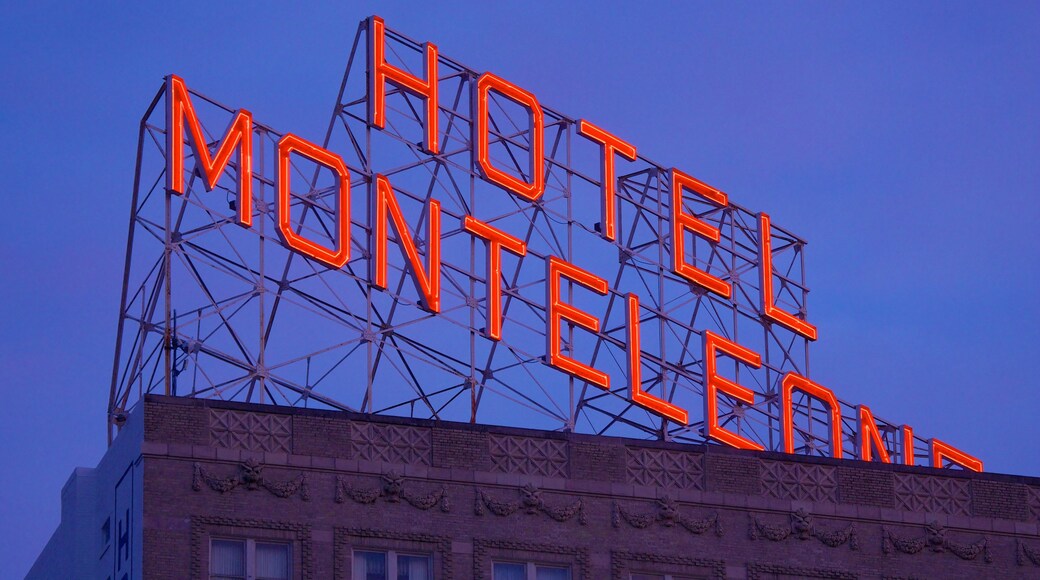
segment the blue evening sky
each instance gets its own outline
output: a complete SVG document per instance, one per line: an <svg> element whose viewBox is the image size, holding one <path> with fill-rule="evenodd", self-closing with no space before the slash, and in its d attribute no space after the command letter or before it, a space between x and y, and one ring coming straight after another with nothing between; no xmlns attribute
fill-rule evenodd
<svg viewBox="0 0 1040 580"><path fill-rule="evenodd" d="M919 435L940 437L985 460L988 471L1040 476L1040 395L1035 366L1040 360L1040 69L1040 2L944 2L664 3L640 2L343 2L305 6L287 2L7 3L0 24L0 130L3 134L1 191L8 234L0 237L0 423L2 430L0 577L23 576L59 521L59 490L74 466L93 466L105 450L105 419L139 119L167 73L181 74L191 87L231 106L249 108L259 122L321 141L358 21L375 12L403 34L437 43L442 53L478 70L490 70L535 93L542 103L571 116L586 118L635 143L652 160L682 168L729 193L731 199L808 240L809 316L821 332L812 352L812 376L848 401L869 404L877 416L914 426Z"/></svg>

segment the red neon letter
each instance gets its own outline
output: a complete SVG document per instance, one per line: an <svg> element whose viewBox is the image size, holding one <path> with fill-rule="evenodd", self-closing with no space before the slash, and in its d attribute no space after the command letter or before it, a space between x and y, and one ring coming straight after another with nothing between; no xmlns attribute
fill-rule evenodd
<svg viewBox="0 0 1040 580"><path fill-rule="evenodd" d="M794 433L792 396L793 390L797 389L827 403L830 408L831 439L830 443L832 456L837 459L842 459L842 440L840 408L836 397L832 391L811 381L807 378L790 371L784 377L782 381L782 424L785 452L794 454Z"/></svg>
<svg viewBox="0 0 1040 580"><path fill-rule="evenodd" d="M475 99L476 103L475 124L478 164L488 180L509 190L532 202L536 200L544 193L544 169L543 134L544 120L542 110L534 95L491 73L486 72L480 76L477 82ZM488 102L491 89L529 109L531 144L529 171L532 181L529 183L497 168L492 165L489 152L489 111Z"/></svg>
<svg viewBox="0 0 1040 580"><path fill-rule="evenodd" d="M197 167L201 168L207 191L213 191L221 174L228 166L232 153L238 147L237 181L238 185L237 222L241 225L248 227L252 224L252 114L243 108L237 111L224 135L215 155L211 156L207 140L190 99L190 95L183 80L178 76L170 74L167 78L166 97L167 101L166 140L168 161L166 174L168 190L180 194L184 193L184 123L186 119Z"/></svg>
<svg viewBox="0 0 1040 580"><path fill-rule="evenodd" d="M438 54L437 47L430 43L424 43L424 80L386 62L385 57L385 27L383 19L374 15L370 21L369 52L371 56L370 71L370 82L369 117L371 124L381 129L385 127L386 118L385 105L386 89L385 84L389 82L425 100L423 124L425 128L424 147L428 152L435 154L439 152L438 129Z"/></svg>
<svg viewBox="0 0 1040 580"><path fill-rule="evenodd" d="M503 248L519 256L526 256L526 245L523 241L474 218L468 215L463 219L463 228L470 233L487 241L487 275L486 284L488 332L490 338L494 340L501 340L502 317L501 302L502 285L501 280L501 252Z"/></svg>
<svg viewBox="0 0 1040 580"><path fill-rule="evenodd" d="M764 316L801 335L811 340L817 340L817 330L815 326L775 306L773 292L773 277L771 251L770 218L766 213L759 213L759 222L760 268L761 276L761 311Z"/></svg>
<svg viewBox="0 0 1040 580"><path fill-rule="evenodd" d="M429 202L429 221L427 231L427 249L428 272L424 270L414 241L408 233L408 228L389 181L385 176L376 174L376 200L373 206L372 228L373 234L373 250L372 262L374 269L374 284L381 288L387 288L387 278L388 262L387 253L388 231L387 227L388 217L392 219L398 242L404 255L410 263L417 291L423 296L424 306L432 312L440 312L440 202L431 198Z"/></svg>
<svg viewBox="0 0 1040 580"><path fill-rule="evenodd" d="M731 288L730 284L695 267L685 261L685 231L690 230L718 244L720 238L720 230L683 211L682 194L684 188L694 191L706 199L720 206L725 206L729 203L726 194L674 168L671 170L672 192L672 246L673 272L715 293L727 298L731 297Z"/></svg>
<svg viewBox="0 0 1040 580"><path fill-rule="evenodd" d="M871 411L866 405L861 405L857 406L858 428L859 458L864 461L873 461L873 456L872 449L876 448L878 452L879 460L884 463L891 463L890 455L887 450Z"/></svg>
<svg viewBox="0 0 1040 580"><path fill-rule="evenodd" d="M909 425L901 425L902 439L902 448L903 464L911 466L915 465L914 437L913 430Z"/></svg>
<svg viewBox="0 0 1040 580"><path fill-rule="evenodd" d="M607 281L572 264L551 255L548 262L547 285L547 301L548 305L547 328L547 347L550 365L604 389L609 389L609 376L604 373L561 353L560 345L561 333L561 321L565 319L594 333L599 332L600 324L599 319L560 299L561 278L565 277L602 295L606 294L608 290Z"/></svg>
<svg viewBox="0 0 1040 580"><path fill-rule="evenodd" d="M749 405L755 404L753 391L717 374L717 350L756 368L761 367L761 356L753 351L706 330L704 330L704 358L705 414L706 436L740 449L764 450L763 446L734 432L727 430L720 426L717 405L718 394L720 391Z"/></svg>
<svg viewBox="0 0 1040 580"><path fill-rule="evenodd" d="M615 167L614 162L615 152L633 161L636 159L636 147L604 130L584 120L580 120L578 126L579 133L591 140L602 145L601 172L603 200L601 221L603 225L603 236L612 241L616 239L616 214Z"/></svg>
<svg viewBox="0 0 1040 580"><path fill-rule="evenodd" d="M340 268L349 260L350 252L350 176L347 167L339 156L319 146L292 134L286 134L278 141L278 161L277 178L279 233L288 247L326 264L333 268ZM290 204L291 190L290 186L291 166L291 155L293 151L319 164L331 169L336 173L338 192L336 199L336 249L331 250L304 237L293 230L291 223Z"/></svg>
<svg viewBox="0 0 1040 580"><path fill-rule="evenodd" d="M943 468L943 459L946 459L969 470L979 472L983 471L983 464L981 460L937 439L929 439L931 462L931 466L935 468Z"/></svg>
<svg viewBox="0 0 1040 580"><path fill-rule="evenodd" d="M641 373L641 347L638 296L630 292L627 297L628 363L628 372L630 384L630 397L633 402L649 410L683 425L688 425L688 412L684 409L665 400L645 392L642 388Z"/></svg>

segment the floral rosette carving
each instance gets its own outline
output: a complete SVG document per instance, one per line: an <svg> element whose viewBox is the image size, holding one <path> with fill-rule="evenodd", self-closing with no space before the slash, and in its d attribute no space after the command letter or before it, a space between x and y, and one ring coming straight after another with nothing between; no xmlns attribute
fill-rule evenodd
<svg viewBox="0 0 1040 580"><path fill-rule="evenodd" d="M637 513L628 511L617 501L613 502L612 523L613 527L620 527L622 521L637 529L644 529L656 523L664 527L681 527L694 534L700 535L713 528L716 536L723 536L723 530L719 516L717 512L712 515L702 519L695 519L682 515L676 502L669 495L664 495L657 499L657 512Z"/></svg>
<svg viewBox="0 0 1040 580"><path fill-rule="evenodd" d="M581 525L587 525L587 517L585 513L583 499L579 498L575 503L567 505L549 505L542 496L542 491L530 483L519 488L520 497L512 501L499 501L479 489L476 490L475 515L484 515L485 511L500 517L506 517L522 510L529 515L541 513L558 522L565 522L577 516Z"/></svg>
<svg viewBox="0 0 1040 580"><path fill-rule="evenodd" d="M336 503L343 503L348 499L361 504L371 504L381 499L389 503L397 503L404 502L418 509L425 511L439 505L441 511L446 513L450 511L450 505L447 494L446 489L442 487L426 494L414 494L405 490L405 478L394 471L390 471L381 475L381 486L366 488L353 487L343 476L337 476L335 499Z"/></svg>
<svg viewBox="0 0 1040 580"><path fill-rule="evenodd" d="M218 477L211 474L198 461L193 464L194 473L192 487L196 491L201 491L204 485L209 488L220 493L227 493L237 488L242 487L249 491L263 489L280 498L288 498L298 494L304 502L310 500L308 481L306 473L302 473L295 478L281 482L272 480L263 475L264 466L252 458L239 465L239 472L233 476L223 477Z"/></svg>

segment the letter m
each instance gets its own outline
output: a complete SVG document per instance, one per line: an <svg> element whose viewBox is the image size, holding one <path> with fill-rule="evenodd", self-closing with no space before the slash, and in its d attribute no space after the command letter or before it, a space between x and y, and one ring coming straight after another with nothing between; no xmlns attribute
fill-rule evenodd
<svg viewBox="0 0 1040 580"><path fill-rule="evenodd" d="M201 125L191 101L190 94L182 78L171 74L166 81L166 101L167 189L173 193L184 194L184 160L185 124L188 131L187 139L193 150L197 167L208 191L213 191L221 175L228 167L233 152L238 149L237 183L238 187L238 223L248 228L252 222L252 114L243 109L237 111L218 146L216 153L212 154Z"/></svg>

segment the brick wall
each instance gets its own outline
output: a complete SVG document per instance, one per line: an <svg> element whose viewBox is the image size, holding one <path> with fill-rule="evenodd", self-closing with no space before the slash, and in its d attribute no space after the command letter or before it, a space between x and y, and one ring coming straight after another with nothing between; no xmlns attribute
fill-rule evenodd
<svg viewBox="0 0 1040 580"><path fill-rule="evenodd" d="M971 480L972 515L995 518L1000 518L1023 521L1028 519L1030 514L1027 503L1027 488L1024 484L979 480Z"/></svg>
<svg viewBox="0 0 1040 580"><path fill-rule="evenodd" d="M894 506L894 478L891 472L880 470L845 468L838 468L838 496L843 503L867 505L890 508Z"/></svg>
<svg viewBox="0 0 1040 580"><path fill-rule="evenodd" d="M1038 479L748 452L720 447L631 440L261 406L151 397L145 402L145 575L150 579L204 577L209 537L249 537L291 543L297 578L349 578L352 548L431 553L438 578L488 578L494 560L529 560L569 567L575 580L625 578L636 572L718 578L785 578L1040 577L1040 530L1033 505L1040 496Z"/></svg>
<svg viewBox="0 0 1040 580"><path fill-rule="evenodd" d="M209 409L201 405L199 400L187 399L177 399L161 405L145 405L144 440L164 443L209 445L210 441L209 419L210 413Z"/></svg>
<svg viewBox="0 0 1040 580"><path fill-rule="evenodd" d="M325 416L294 415L292 419L293 429L292 449L294 454L349 459L351 455L351 442L349 424L345 421Z"/></svg>
<svg viewBox="0 0 1040 580"><path fill-rule="evenodd" d="M488 445L488 436L486 432L473 430L457 430L434 428L432 432L432 465L436 467L453 468L468 468L480 471L489 471L491 464L491 458Z"/></svg>
<svg viewBox="0 0 1040 580"><path fill-rule="evenodd" d="M618 444L612 444L576 441L569 444L570 457L570 476L577 479L600 479L607 482L616 483L625 481L627 471L625 446Z"/></svg>
<svg viewBox="0 0 1040 580"><path fill-rule="evenodd" d="M713 491L753 495L759 494L761 487L761 464L758 458L710 453L705 456L707 468L705 472L706 488Z"/></svg>

